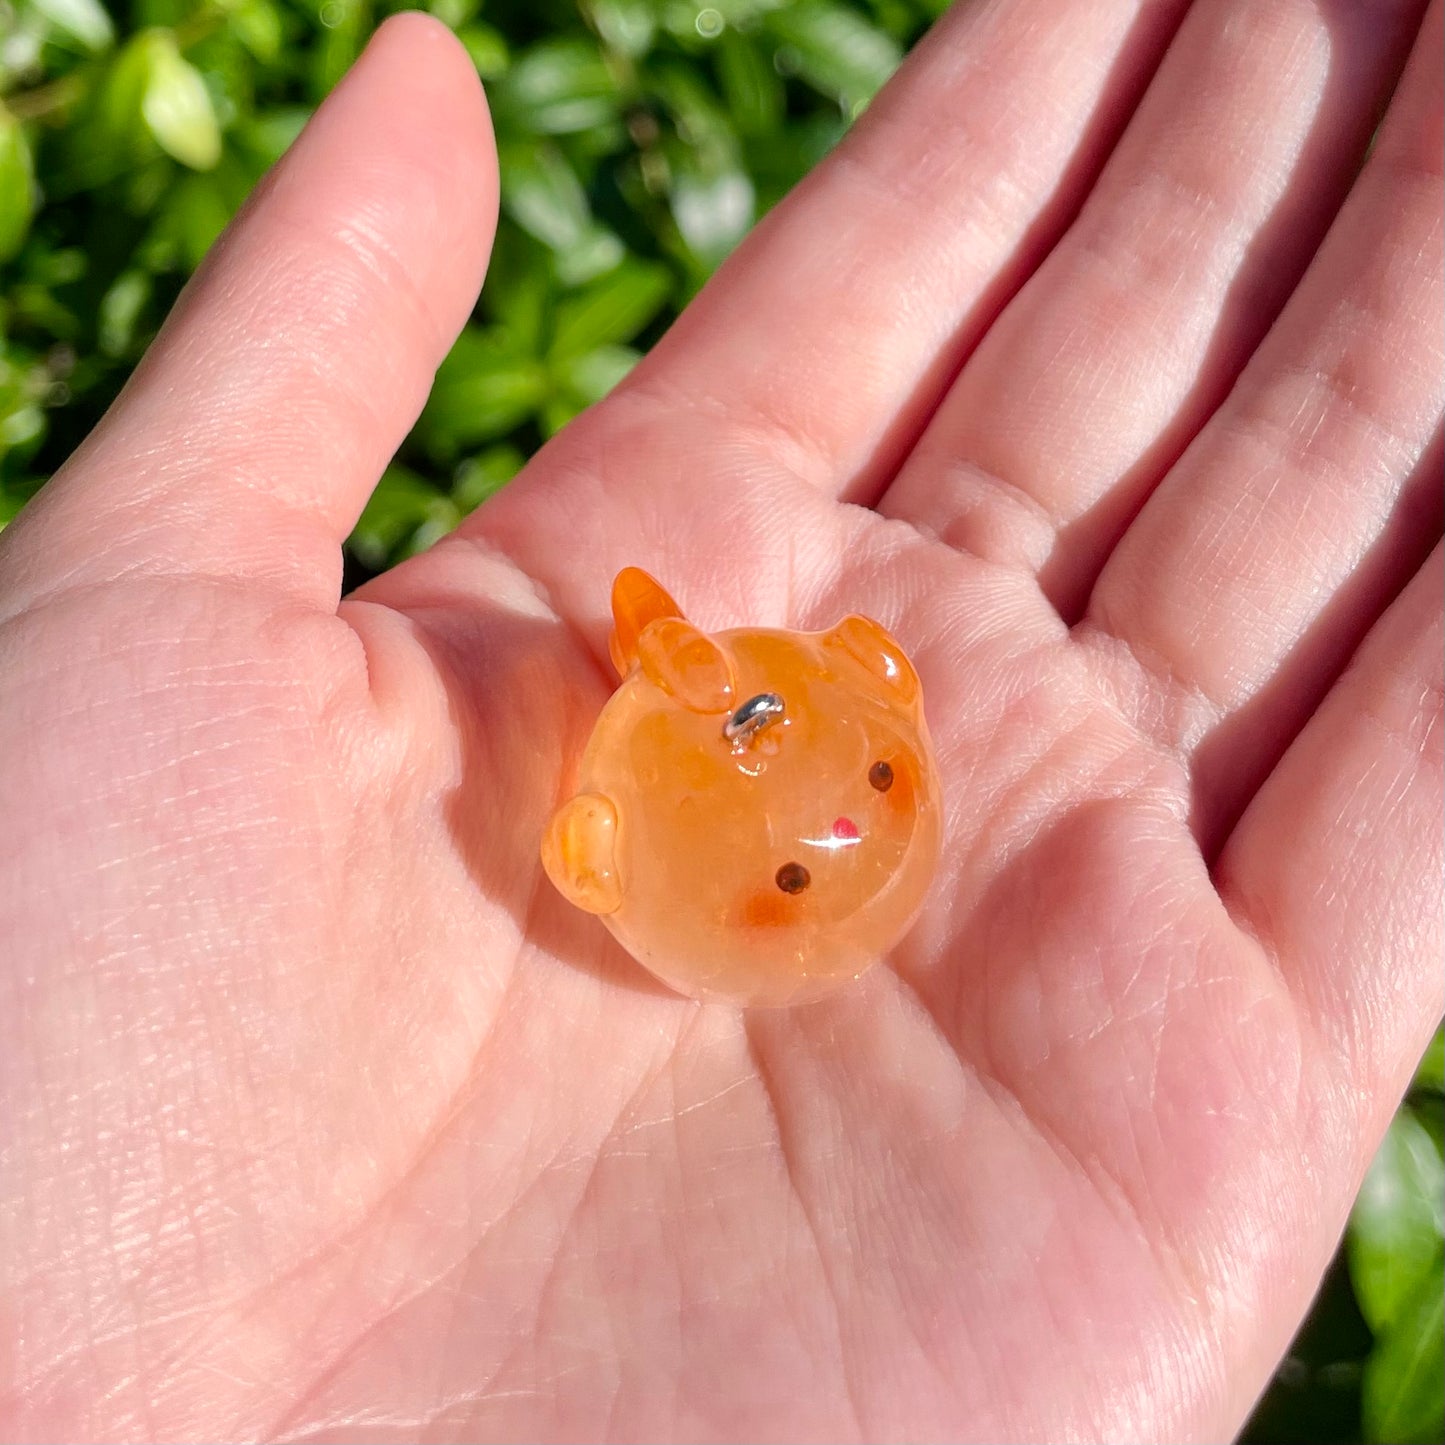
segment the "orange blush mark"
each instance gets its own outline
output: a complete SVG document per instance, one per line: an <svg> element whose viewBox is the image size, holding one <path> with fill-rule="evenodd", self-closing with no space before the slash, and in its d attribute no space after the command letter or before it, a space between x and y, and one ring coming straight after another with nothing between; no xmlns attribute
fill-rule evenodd
<svg viewBox="0 0 1445 1445"><path fill-rule="evenodd" d="M893 781L887 791L878 795L879 799L895 813L907 815L911 814L915 807L915 786L912 770L900 759L895 759L893 765Z"/></svg>
<svg viewBox="0 0 1445 1445"><path fill-rule="evenodd" d="M793 899L774 886L753 892L743 900L739 915L739 922L742 927L775 928L787 926L795 920L797 906Z"/></svg>

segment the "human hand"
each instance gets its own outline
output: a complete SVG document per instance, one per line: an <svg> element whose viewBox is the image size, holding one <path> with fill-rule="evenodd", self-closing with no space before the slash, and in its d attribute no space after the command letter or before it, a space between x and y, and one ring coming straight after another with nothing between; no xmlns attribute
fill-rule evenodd
<svg viewBox="0 0 1445 1445"><path fill-rule="evenodd" d="M464 55L436 24L391 22L213 253L113 412L4 537L0 559L0 1109L0 1431L6 1438L1219 1440L1237 1428L1307 1305L1367 1160L1440 1011L1441 593L1441 6L1434 4L1371 160L1339 205L1421 17L1418 4L1306 6L1015 0L951 13L841 147L754 235L635 374L449 539L340 602L341 544L474 299L488 250L497 179L484 105ZM607 584L626 562L653 570L702 625L823 626L856 609L885 621L918 661L945 784L948 841L931 906L895 957L828 1001L748 1014L667 994L544 883L535 845L605 694Z"/></svg>

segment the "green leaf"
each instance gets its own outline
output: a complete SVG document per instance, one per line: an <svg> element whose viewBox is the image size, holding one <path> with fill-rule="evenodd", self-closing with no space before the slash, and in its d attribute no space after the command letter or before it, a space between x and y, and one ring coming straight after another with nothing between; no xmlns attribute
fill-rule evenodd
<svg viewBox="0 0 1445 1445"><path fill-rule="evenodd" d="M325 0L318 9L322 26L318 44L312 46L311 87L313 95L319 100L331 90L358 57L373 25L371 0Z"/></svg>
<svg viewBox="0 0 1445 1445"><path fill-rule="evenodd" d="M695 45L699 39L710 41L726 28L749 29L762 14L793 2L793 0L663 0L664 23L672 34L685 43Z"/></svg>
<svg viewBox="0 0 1445 1445"><path fill-rule="evenodd" d="M639 361L641 355L633 348L617 345L601 346L582 356L571 359L561 368L560 377L563 389L579 410L600 400L616 387Z"/></svg>
<svg viewBox="0 0 1445 1445"><path fill-rule="evenodd" d="M154 210L171 185L175 183L174 162L156 146L154 154L140 159L123 179L120 192L124 209L136 215L142 215Z"/></svg>
<svg viewBox="0 0 1445 1445"><path fill-rule="evenodd" d="M387 468L356 524L347 545L365 566L377 571L400 555L420 550L455 527L461 516L454 502L421 475L397 463Z"/></svg>
<svg viewBox="0 0 1445 1445"><path fill-rule="evenodd" d="M1418 1067L1412 1085L1413 1089L1435 1093L1445 1093L1445 1030L1437 1030Z"/></svg>
<svg viewBox="0 0 1445 1445"><path fill-rule="evenodd" d="M51 177L47 190L62 195L109 179L155 152L155 145L141 112L149 80L151 51L150 32L142 32L124 44L100 70L99 80L91 89L77 119L61 136L66 165Z"/></svg>
<svg viewBox="0 0 1445 1445"><path fill-rule="evenodd" d="M472 22L457 29L457 37L466 49L480 76L485 80L496 80L505 73L510 63L510 52L506 40L497 30L481 22Z"/></svg>
<svg viewBox="0 0 1445 1445"><path fill-rule="evenodd" d="M14 287L9 299L11 314L16 320L32 328L48 330L57 339L72 344L83 328L76 314L56 300L53 294L42 285L22 283Z"/></svg>
<svg viewBox="0 0 1445 1445"><path fill-rule="evenodd" d="M0 451L18 449L37 439L44 431L44 417L40 407L27 405L0 417Z"/></svg>
<svg viewBox="0 0 1445 1445"><path fill-rule="evenodd" d="M28 233L36 202L32 160L29 144L20 122L0 102L0 262L6 261L18 253Z"/></svg>
<svg viewBox="0 0 1445 1445"><path fill-rule="evenodd" d="M489 273L488 287L483 296L489 315L500 325L521 351L531 355L540 354L544 348L547 317L551 302L552 281L549 275L540 268L534 272L507 278L498 277L495 283Z"/></svg>
<svg viewBox="0 0 1445 1445"><path fill-rule="evenodd" d="M5 462L7 452L13 456L32 449L43 437L45 430L44 417L39 408L31 407L17 431L22 437L17 443L12 444L9 437L13 417L0 412L0 463ZM17 482L0 482L0 530L9 523L42 484L44 479L23 477Z"/></svg>
<svg viewBox="0 0 1445 1445"><path fill-rule="evenodd" d="M855 111L870 99L898 66L902 55L895 41L850 9L835 4L800 4L781 9L766 17L767 31L787 49L789 58L802 78L817 89L836 98L846 110Z"/></svg>
<svg viewBox="0 0 1445 1445"><path fill-rule="evenodd" d="M656 29L656 6L649 0L593 0L587 8L592 25L606 45L634 59L642 58L652 47Z"/></svg>
<svg viewBox="0 0 1445 1445"><path fill-rule="evenodd" d="M107 290L100 303L98 314L98 345L103 354L120 357L130 350L135 337L137 323L152 293L151 277L139 270L127 270L120 275Z"/></svg>
<svg viewBox="0 0 1445 1445"><path fill-rule="evenodd" d="M1362 1405L1366 1440L1377 1445L1431 1445L1445 1437L1445 1254L1440 1255L1401 1307L1397 1318L1372 1352L1365 1366Z"/></svg>
<svg viewBox="0 0 1445 1445"><path fill-rule="evenodd" d="M609 393L636 364L640 357L638 352L627 346L610 345L600 347L581 356L559 363L554 370L554 389L541 408L540 421L545 435L552 436L582 411Z"/></svg>
<svg viewBox="0 0 1445 1445"><path fill-rule="evenodd" d="M504 444L489 448L476 456L463 461L456 470L450 495L463 514L468 514L518 473L526 462L522 452L513 446Z"/></svg>
<svg viewBox="0 0 1445 1445"><path fill-rule="evenodd" d="M714 162L730 159L738 147L731 119L720 105L712 89L692 68L676 64L658 65L652 76L652 90L670 114L679 137L687 145L696 149L702 158Z"/></svg>
<svg viewBox="0 0 1445 1445"><path fill-rule="evenodd" d="M281 14L271 0L241 0L229 12L227 23L230 31L255 58L264 64L271 64L280 53L284 37L284 29Z"/></svg>
<svg viewBox="0 0 1445 1445"><path fill-rule="evenodd" d="M616 80L595 45L588 40L565 38L538 42L516 59L499 87L498 106L501 117L522 130L539 136L579 132L614 119L620 107Z"/></svg>
<svg viewBox="0 0 1445 1445"><path fill-rule="evenodd" d="M566 287L578 286L612 269L624 258L626 250L619 238L604 227L594 225L577 245L556 254L554 263L559 281Z"/></svg>
<svg viewBox="0 0 1445 1445"><path fill-rule="evenodd" d="M604 346L631 340L657 313L672 290L672 276L665 267L630 259L588 286L585 290L558 303L550 355L560 360L576 357Z"/></svg>
<svg viewBox="0 0 1445 1445"><path fill-rule="evenodd" d="M846 131L847 123L837 111L826 114L815 114L807 119L765 137L746 140L743 153L745 167L759 193L759 210L766 211L830 152Z"/></svg>
<svg viewBox="0 0 1445 1445"><path fill-rule="evenodd" d="M430 0L426 8L446 26L454 31L475 16L480 7L480 0Z"/></svg>
<svg viewBox="0 0 1445 1445"><path fill-rule="evenodd" d="M560 391L546 400L540 410L538 419L544 436L549 439L557 434L577 415L584 409L585 404L579 399Z"/></svg>
<svg viewBox="0 0 1445 1445"><path fill-rule="evenodd" d="M671 186L671 207L678 230L691 251L710 269L719 264L748 230L753 222L755 198L751 179L738 167L709 170L680 162L673 167Z"/></svg>
<svg viewBox="0 0 1445 1445"><path fill-rule="evenodd" d="M141 107L142 117L155 140L169 155L194 170L205 170L215 166L221 155L221 132L210 94L199 72L182 56L172 32L155 29L138 38L146 44L147 72Z"/></svg>
<svg viewBox="0 0 1445 1445"><path fill-rule="evenodd" d="M35 281L41 284L55 286L65 286L77 281L86 275L89 269L89 255L83 248L71 246L51 251L43 251L36 259L31 273Z"/></svg>
<svg viewBox="0 0 1445 1445"><path fill-rule="evenodd" d="M1352 1213L1348 1244L1351 1274L1363 1314L1377 1334L1389 1329L1428 1273L1435 1268L1445 1233L1445 1163L1433 1138L1408 1107L1398 1112L1365 1178Z"/></svg>
<svg viewBox="0 0 1445 1445"><path fill-rule="evenodd" d="M158 257L175 257L188 271L195 269L230 220L234 209L212 175L190 175L170 191L158 216L153 236Z"/></svg>
<svg viewBox="0 0 1445 1445"><path fill-rule="evenodd" d="M770 135L777 130L783 114L785 99L782 82L770 54L765 54L750 37L728 29L720 39L717 53L720 81L727 111L740 134L751 136Z"/></svg>
<svg viewBox="0 0 1445 1445"><path fill-rule="evenodd" d="M99 52L114 42L114 30L109 14L98 0L29 0L25 7L48 20L54 27L78 42L88 51Z"/></svg>
<svg viewBox="0 0 1445 1445"><path fill-rule="evenodd" d="M431 394L418 425L418 436L426 447L437 457L452 457L466 447L504 435L534 412L547 393L547 378L538 361L518 351L511 339L497 329L468 328L463 332L440 368Z"/></svg>
<svg viewBox="0 0 1445 1445"><path fill-rule="evenodd" d="M565 158L552 146L534 147L514 144L501 149L502 206L508 216L525 231L552 249L558 277L566 285L578 285L616 266L625 253L620 239L595 221L580 183Z"/></svg>
<svg viewBox="0 0 1445 1445"><path fill-rule="evenodd" d="M175 28L196 6L197 0L129 0L135 26L141 28L158 26ZM219 4L225 4L227 0L214 0Z"/></svg>
<svg viewBox="0 0 1445 1445"><path fill-rule="evenodd" d="M312 112L308 107L290 106L265 111L244 122L237 132L236 139L263 169L275 163L294 142L309 119Z"/></svg>
<svg viewBox="0 0 1445 1445"><path fill-rule="evenodd" d="M595 223L581 185L566 159L552 146L537 147L514 144L500 147L501 200L504 210L522 229L554 250L563 250L579 245Z"/></svg>

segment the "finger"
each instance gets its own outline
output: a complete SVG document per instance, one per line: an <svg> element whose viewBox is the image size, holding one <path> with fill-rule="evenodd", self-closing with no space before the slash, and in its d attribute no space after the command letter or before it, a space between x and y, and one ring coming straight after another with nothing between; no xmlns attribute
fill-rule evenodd
<svg viewBox="0 0 1445 1445"><path fill-rule="evenodd" d="M1300 288L1226 402L1146 507L1107 564L1090 605L1088 634L1114 649L1121 640L1171 699L1166 729L1193 761L1197 824L1207 855L1278 756L1279 742L1293 736L1371 623L1419 564L1441 531L1439 427L1445 406L1445 359L1438 322L1445 296L1440 199L1442 85L1438 64L1443 12L1436 3L1368 165Z"/></svg>
<svg viewBox="0 0 1445 1445"><path fill-rule="evenodd" d="M1014 0L1006 5L959 4L943 18L832 156L761 224L630 380L628 393L663 397L696 437L748 428L769 452L775 470L790 469L826 488L861 494L893 469L957 362L1076 207L1145 82L1183 7L1179 0Z"/></svg>
<svg viewBox="0 0 1445 1445"><path fill-rule="evenodd" d="M408 14L387 22L208 257L125 390L95 432L7 535L16 601L139 566L271 578L333 603L340 585L340 548L380 471L417 416L437 366L473 305L489 250L496 200L495 160L481 87L464 51L440 24Z"/></svg>
<svg viewBox="0 0 1445 1445"><path fill-rule="evenodd" d="M1140 503L1222 397L1301 274L1336 209L1407 51L1424 2L1364 6L1217 0L1193 8L1080 217L975 351L880 507L975 554L1033 571L1064 617L1077 618L1100 566Z"/></svg>
<svg viewBox="0 0 1445 1445"><path fill-rule="evenodd" d="M962 3L943 18L832 156L767 217L621 387L553 440L534 466L464 523L458 539L507 556L542 584L562 615L599 619L613 574L635 562L671 583L693 576L703 592L741 604L731 615L796 624L806 618L845 550L859 551L861 523L832 506L835 495L872 494L908 445L957 362L1076 207L1173 31L1184 0L1016 0L996 7ZM402 599L448 564L435 551L368 594ZM580 536L586 549L560 548L558 538ZM848 607L883 604L853 595Z"/></svg>
<svg viewBox="0 0 1445 1445"><path fill-rule="evenodd" d="M1442 863L1442 648L1445 644L1442 550L1438 547L1366 638L1354 660L1251 803L1223 850L1215 873L1223 898L1277 957L1289 984L1331 1049L1350 1064L1352 1087L1376 1098L1377 1123L1399 1095L1442 1010L1440 878Z"/></svg>

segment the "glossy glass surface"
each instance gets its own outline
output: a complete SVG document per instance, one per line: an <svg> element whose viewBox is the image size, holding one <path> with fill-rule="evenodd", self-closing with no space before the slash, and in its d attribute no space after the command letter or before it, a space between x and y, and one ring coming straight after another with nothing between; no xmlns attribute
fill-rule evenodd
<svg viewBox="0 0 1445 1445"><path fill-rule="evenodd" d="M802 1001L857 976L898 941L918 913L937 866L941 823L936 773L916 674L896 642L877 624L856 616L821 634L745 628L706 636L681 619L665 591L631 568L614 589L614 658L626 673L599 719L580 765L579 796L560 809L543 842L543 864L565 897L598 915L630 953L660 978L684 994L771 1005ZM730 740L726 724L764 693L783 700L782 713L764 706L765 723Z"/></svg>

